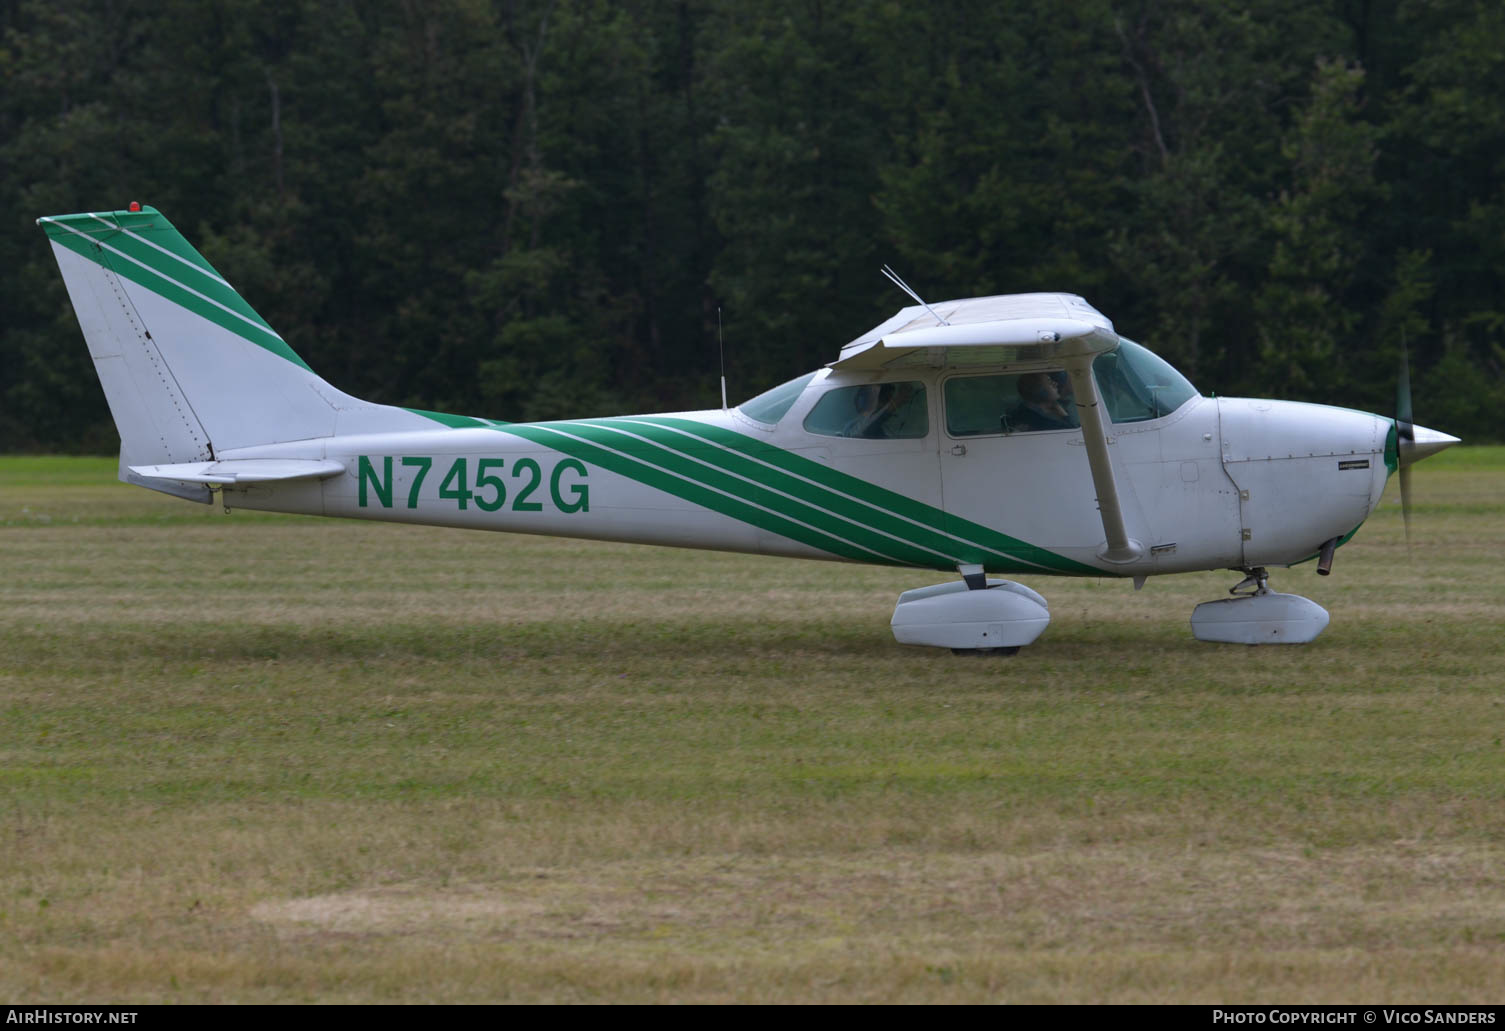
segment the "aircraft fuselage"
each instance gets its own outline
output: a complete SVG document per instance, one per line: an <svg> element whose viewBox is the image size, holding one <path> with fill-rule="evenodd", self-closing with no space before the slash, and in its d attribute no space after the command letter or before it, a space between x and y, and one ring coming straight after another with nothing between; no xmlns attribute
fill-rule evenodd
<svg viewBox="0 0 1505 1031"><path fill-rule="evenodd" d="M323 515L951 570L973 563L993 573L1135 576L1300 562L1313 556L1325 541L1350 535L1377 504L1386 482L1387 419L1343 409L1279 401L1194 397L1166 416L1113 425L1107 439L1127 528L1144 549L1131 563L1109 563L1080 427L1008 433L954 433L945 408L950 371L912 370L885 376L822 370L775 425L760 423L738 409L524 424L467 420L468 426L329 437L222 453L216 457L331 459L346 472L327 479L225 487L226 506ZM927 427L923 434L891 440L813 432L806 426L821 397L844 386L922 383Z"/></svg>

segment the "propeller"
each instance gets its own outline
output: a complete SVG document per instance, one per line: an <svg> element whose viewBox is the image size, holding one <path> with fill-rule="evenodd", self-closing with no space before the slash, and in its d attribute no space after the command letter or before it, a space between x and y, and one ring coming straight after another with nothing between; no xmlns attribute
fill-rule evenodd
<svg viewBox="0 0 1505 1031"><path fill-rule="evenodd" d="M1412 544L1411 526L1410 453L1415 444L1415 434L1406 342L1402 338L1397 382L1396 415L1398 476L1407 550L1410 555Z"/></svg>
<svg viewBox="0 0 1505 1031"><path fill-rule="evenodd" d="M1398 373L1395 423L1397 438L1397 469L1408 554L1411 549L1411 465L1460 441L1457 437L1424 427L1419 427L1414 424L1406 342L1403 335Z"/></svg>

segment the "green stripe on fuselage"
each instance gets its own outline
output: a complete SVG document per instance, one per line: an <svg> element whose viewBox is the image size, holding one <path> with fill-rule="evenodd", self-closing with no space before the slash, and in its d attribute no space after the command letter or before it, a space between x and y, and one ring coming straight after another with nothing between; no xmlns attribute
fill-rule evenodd
<svg viewBox="0 0 1505 1031"><path fill-rule="evenodd" d="M888 515L912 521L895 520L891 523L913 536L917 531L961 538L968 543L953 543L948 550L961 551L960 560L992 566L1002 560L1016 569L1041 568L1056 572L1083 575L1102 575L1102 571L983 526L948 514L922 502L743 434L691 420L659 416L637 416L623 422L643 422L678 429L726 447L852 498Z"/></svg>
<svg viewBox="0 0 1505 1031"><path fill-rule="evenodd" d="M570 435L586 427L571 423L510 425L503 431L601 467L705 508L836 555L861 562L902 565L909 564L866 550L848 541L799 524L775 512L767 512L735 497L729 497L697 482L689 481L631 457Z"/></svg>
<svg viewBox="0 0 1505 1031"><path fill-rule="evenodd" d="M811 525L903 564L935 568L951 568L959 561L947 550L931 550L932 541L920 542L915 534L894 534L886 528L855 521L823 497L811 497L812 493L829 494L787 475L782 483L765 475L770 471L744 459L739 459L708 443L686 448L683 436L645 423L624 419L571 421L562 427L613 449L628 452L637 458Z"/></svg>
<svg viewBox="0 0 1505 1031"><path fill-rule="evenodd" d="M826 551L854 560L949 570L961 563L981 563L991 572L1045 571L1075 575L1101 575L1101 571L978 524L948 516L942 510L740 433L686 419L661 416L638 416L515 425L410 409L446 426L495 428L598 465L682 499Z"/></svg>
<svg viewBox="0 0 1505 1031"><path fill-rule="evenodd" d="M498 428L498 423L473 417L454 415L412 408L406 408L408 412L428 418L450 428Z"/></svg>

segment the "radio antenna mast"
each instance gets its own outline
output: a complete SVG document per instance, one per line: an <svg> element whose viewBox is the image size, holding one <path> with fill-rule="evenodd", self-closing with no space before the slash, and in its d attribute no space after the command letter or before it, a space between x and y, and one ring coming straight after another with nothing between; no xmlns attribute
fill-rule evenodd
<svg viewBox="0 0 1505 1031"><path fill-rule="evenodd" d="M717 312L718 318L718 346L720 353L720 382L723 411L728 410L724 354L724 342L722 330L722 321L721 308L718 304Z"/></svg>
<svg viewBox="0 0 1505 1031"><path fill-rule="evenodd" d="M882 268L882 274L922 306L936 319L940 325L950 325L947 321L937 314L889 265L885 264Z"/></svg>

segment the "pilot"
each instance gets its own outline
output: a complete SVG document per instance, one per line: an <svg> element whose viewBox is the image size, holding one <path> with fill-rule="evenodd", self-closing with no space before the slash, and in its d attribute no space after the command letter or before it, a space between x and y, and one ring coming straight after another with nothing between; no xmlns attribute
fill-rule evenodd
<svg viewBox="0 0 1505 1031"><path fill-rule="evenodd" d="M1051 373L1038 372L1022 375L1017 382L1017 389L1022 402L1010 421L1016 429L1023 431L1036 431L1077 428L1076 413L1063 402L1061 386Z"/></svg>

